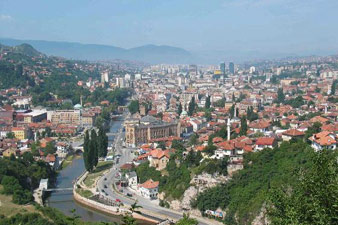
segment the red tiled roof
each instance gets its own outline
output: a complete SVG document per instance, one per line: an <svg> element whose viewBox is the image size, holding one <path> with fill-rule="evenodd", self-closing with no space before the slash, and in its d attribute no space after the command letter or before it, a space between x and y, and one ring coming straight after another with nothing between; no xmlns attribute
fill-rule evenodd
<svg viewBox="0 0 338 225"><path fill-rule="evenodd" d="M144 188L149 189L157 188L159 184L159 181L154 181L151 179L148 180L142 184L139 185Z"/></svg>
<svg viewBox="0 0 338 225"><path fill-rule="evenodd" d="M258 139L257 137L256 144L257 145L273 145L276 139L272 137L259 137Z"/></svg>
<svg viewBox="0 0 338 225"><path fill-rule="evenodd" d="M290 129L282 133L284 135L296 137L294 136L301 136L305 134L305 133L296 129Z"/></svg>

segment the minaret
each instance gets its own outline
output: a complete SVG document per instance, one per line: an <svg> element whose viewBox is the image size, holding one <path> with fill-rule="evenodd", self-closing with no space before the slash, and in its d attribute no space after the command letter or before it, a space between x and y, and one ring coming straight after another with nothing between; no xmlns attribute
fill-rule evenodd
<svg viewBox="0 0 338 225"><path fill-rule="evenodd" d="M230 138L230 129L231 123L230 125L231 121L230 123L230 118L228 118L227 123L227 139L229 142Z"/></svg>
<svg viewBox="0 0 338 225"><path fill-rule="evenodd" d="M82 108L83 106L83 101L82 103L83 99L82 101L82 94L80 97L80 104Z"/></svg>

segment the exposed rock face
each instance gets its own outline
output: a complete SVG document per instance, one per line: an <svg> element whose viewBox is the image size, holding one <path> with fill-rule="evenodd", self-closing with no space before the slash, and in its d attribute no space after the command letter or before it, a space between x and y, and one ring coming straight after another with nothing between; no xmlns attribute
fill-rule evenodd
<svg viewBox="0 0 338 225"><path fill-rule="evenodd" d="M174 200L170 202L170 208L174 209L175 210L184 210L188 211L192 214L193 211L195 215L201 215L199 211L197 210L192 209L190 205L191 200L195 199L199 193L209 188L216 186L217 184L226 182L229 178L224 176L219 176L215 177L209 174L204 173L193 178L190 183L192 186L189 187L184 193L183 197L181 201L177 200ZM160 198L163 196L159 197Z"/></svg>
<svg viewBox="0 0 338 225"><path fill-rule="evenodd" d="M182 209L187 210L191 210L190 201L195 198L197 197L198 191L196 187L192 186L188 188L184 193L184 194L181 204Z"/></svg>
<svg viewBox="0 0 338 225"><path fill-rule="evenodd" d="M260 212L252 222L252 225L268 225L270 224L266 214L266 210L265 206L263 206Z"/></svg>
<svg viewBox="0 0 338 225"><path fill-rule="evenodd" d="M178 200L174 200L170 202L170 208L174 210L180 210L178 211L182 210L181 206L181 202Z"/></svg>

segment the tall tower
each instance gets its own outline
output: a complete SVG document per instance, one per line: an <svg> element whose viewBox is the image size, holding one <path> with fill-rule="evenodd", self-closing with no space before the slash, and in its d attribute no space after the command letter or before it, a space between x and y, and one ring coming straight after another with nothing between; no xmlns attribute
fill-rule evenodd
<svg viewBox="0 0 338 225"><path fill-rule="evenodd" d="M230 128L231 124L230 119L231 118L228 118L227 123L227 139L229 142L230 138L230 131L231 133Z"/></svg>
<svg viewBox="0 0 338 225"><path fill-rule="evenodd" d="M225 75L225 62L221 62L220 65L220 69L223 76Z"/></svg>
<svg viewBox="0 0 338 225"><path fill-rule="evenodd" d="M230 74L234 74L235 72L235 67L233 62L230 62L229 65L229 70Z"/></svg>

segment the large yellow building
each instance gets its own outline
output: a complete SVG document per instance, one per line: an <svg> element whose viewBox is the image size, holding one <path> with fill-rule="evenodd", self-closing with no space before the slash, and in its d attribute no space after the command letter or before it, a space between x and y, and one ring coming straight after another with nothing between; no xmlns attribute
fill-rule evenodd
<svg viewBox="0 0 338 225"><path fill-rule="evenodd" d="M54 111L51 117L51 122L54 124L67 124L76 125L80 125L81 119L80 110L58 110Z"/></svg>
<svg viewBox="0 0 338 225"><path fill-rule="evenodd" d="M179 122L175 122L169 123L159 120L154 117L150 116L146 116L140 119L130 119L126 120L124 126L125 126L125 130L126 144L133 147L137 146L141 144L146 143L150 140L160 138L172 136L180 136L180 126Z"/></svg>
<svg viewBox="0 0 338 225"><path fill-rule="evenodd" d="M28 139L27 138L27 129L24 127L14 127L13 126L12 131L14 134L15 138L16 138L20 140Z"/></svg>

